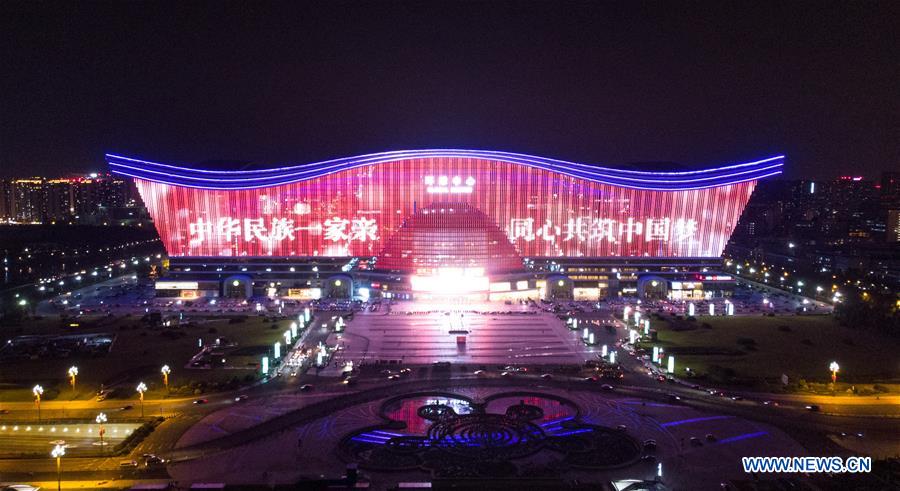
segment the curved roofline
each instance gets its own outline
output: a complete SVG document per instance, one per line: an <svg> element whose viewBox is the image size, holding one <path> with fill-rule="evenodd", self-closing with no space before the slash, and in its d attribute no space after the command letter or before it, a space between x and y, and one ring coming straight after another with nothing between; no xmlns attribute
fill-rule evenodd
<svg viewBox="0 0 900 491"><path fill-rule="evenodd" d="M254 189L304 181L364 166L396 161L437 157L485 159L524 165L594 182L630 188L669 191L678 191L722 186L761 179L782 173L785 156L780 155L750 162L691 171L671 172L642 171L610 168L510 152L457 149L422 149L375 153L305 164L257 170L212 170L152 162L113 154L105 154L112 173L176 186L206 189Z"/></svg>

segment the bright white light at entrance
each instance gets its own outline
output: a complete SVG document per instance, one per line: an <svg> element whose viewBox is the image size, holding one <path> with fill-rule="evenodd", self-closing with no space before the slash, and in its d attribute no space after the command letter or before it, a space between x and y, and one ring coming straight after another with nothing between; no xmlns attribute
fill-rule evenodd
<svg viewBox="0 0 900 491"><path fill-rule="evenodd" d="M485 276L483 268L440 268L435 276L411 276L412 291L444 295L454 295L489 291L489 278Z"/></svg>

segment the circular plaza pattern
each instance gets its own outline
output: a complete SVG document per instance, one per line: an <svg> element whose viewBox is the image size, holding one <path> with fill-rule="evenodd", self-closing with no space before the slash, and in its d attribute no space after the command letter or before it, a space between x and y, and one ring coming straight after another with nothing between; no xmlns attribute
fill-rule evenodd
<svg viewBox="0 0 900 491"><path fill-rule="evenodd" d="M345 435L339 442L338 451L343 461L359 463L362 468L377 471L422 469L436 476L496 477L522 474L521 464L530 459L551 462L558 466L597 469L615 468L636 462L640 454L639 444L624 432L611 428L584 422L580 419L581 410L575 402L559 396L540 392L500 392L477 401L460 394L427 392L410 394L392 398L382 403L379 413L385 424L365 427Z"/></svg>

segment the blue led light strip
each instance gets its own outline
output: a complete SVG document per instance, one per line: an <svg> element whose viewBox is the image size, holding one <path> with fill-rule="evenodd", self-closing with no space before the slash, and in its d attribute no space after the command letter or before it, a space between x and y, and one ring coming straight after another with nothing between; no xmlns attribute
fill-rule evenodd
<svg viewBox="0 0 900 491"><path fill-rule="evenodd" d="M649 172L607 168L515 153L473 150L437 149L433 150L412 150L379 153L280 168L246 171L222 171L190 168L158 163L111 154L106 155L111 170L118 174L176 186L205 189L256 189L309 180L335 173L370 165L404 160L442 157L447 158L475 158L520 164L594 182L630 188L666 191L678 191L722 186L760 179L781 173L784 162L783 155L746 163L693 171L677 172Z"/></svg>

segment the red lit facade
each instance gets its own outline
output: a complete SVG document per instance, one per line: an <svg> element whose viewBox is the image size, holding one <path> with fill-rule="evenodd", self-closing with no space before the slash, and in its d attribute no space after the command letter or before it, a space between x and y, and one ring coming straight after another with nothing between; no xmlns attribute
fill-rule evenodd
<svg viewBox="0 0 900 491"><path fill-rule="evenodd" d="M450 214L466 207L488 218L520 257L719 257L757 181L753 180L700 189L674 190L643 189L602 183L519 163L482 158L436 156L372 163L306 180L250 189L215 189L183 186L136 177L137 187L171 256L328 256L380 256L407 223L423 213ZM454 242L441 237L441 226L432 224L428 236L436 242ZM404 248L391 246L388 252L394 265ZM460 222L454 218L445 233L460 234ZM484 227L472 221L472 227Z"/></svg>

